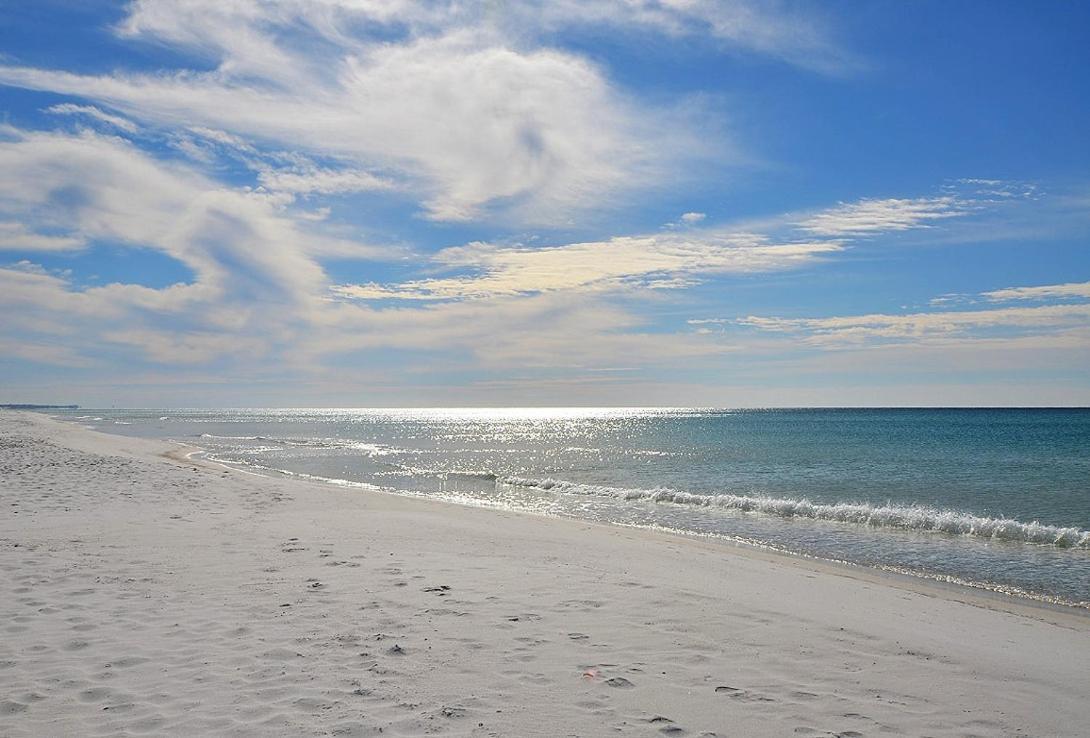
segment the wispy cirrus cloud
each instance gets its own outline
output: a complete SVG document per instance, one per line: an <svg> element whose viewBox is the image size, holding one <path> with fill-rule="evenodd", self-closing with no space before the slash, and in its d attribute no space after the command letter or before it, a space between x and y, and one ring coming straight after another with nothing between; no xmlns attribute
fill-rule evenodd
<svg viewBox="0 0 1090 738"><path fill-rule="evenodd" d="M939 197L908 199L889 198L883 199L864 199L854 203L844 203L832 208L812 215L798 222L798 227L804 231L818 236L839 237L866 236L883 233L930 227L936 221L968 215L970 203L960 198L948 195Z"/></svg>
<svg viewBox="0 0 1090 738"><path fill-rule="evenodd" d="M670 288L683 287L700 278L718 274L764 272L797 267L843 249L838 241L772 242L762 235L710 230L683 234L667 233L628 237L615 237L605 241L536 248L499 246L481 243L446 249L435 255L433 263L447 269L471 269L470 275L409 281L395 285L344 285L334 288L341 296L365 299L389 299L430 300L473 299L564 290L608 290L634 286Z"/></svg>
<svg viewBox="0 0 1090 738"><path fill-rule="evenodd" d="M978 335L980 331L1001 330L1032 331L1086 327L1090 322L1090 304L998 308L986 310L927 312L904 314L872 314L818 318L789 318L748 316L735 320L737 324L765 331L804 333L815 343L851 343L879 339L923 341L936 338L963 338Z"/></svg>
<svg viewBox="0 0 1090 738"><path fill-rule="evenodd" d="M481 44L466 34L422 39L407 45L376 46L338 60L336 78L322 77L295 84L280 76L256 86L233 80L231 73L94 77L26 68L0 68L0 82L94 98L133 116L166 127L191 122L351 162L354 170L388 169L400 172L431 219L460 221L481 217L487 205L500 201L520 211L523 220L546 222L560 218L562 212L602 203L619 190L646 187L673 159L684 160L684 124L649 110L639 111L608 84L599 70L578 57L551 50L524 52ZM659 151L643 147L653 128L678 131Z"/></svg>
<svg viewBox="0 0 1090 738"><path fill-rule="evenodd" d="M1073 298L1090 299L1090 282L1073 282L1064 284L1022 287L1012 287L981 293L983 297L993 301L1035 300L1043 300Z"/></svg>
<svg viewBox="0 0 1090 738"><path fill-rule="evenodd" d="M257 0L227 3L203 0L180 3L164 0L137 0L118 29L123 35L165 38L180 45L228 54L234 66L259 71L287 61L282 43L268 39L268 30L289 25L302 26L317 38L347 40L355 38L351 24L371 26L387 39L441 34L453 28L484 27L499 35L526 38L575 28L598 27L614 28L676 38L705 38L742 52L766 56L817 71L839 73L859 67L859 59L837 42L833 28L817 13L781 2L758 3L751 0L692 0L683 3L652 0L525 0L498 6L460 3L448 0L426 3L398 0L382 2L283 0L274 4Z"/></svg>
<svg viewBox="0 0 1090 738"><path fill-rule="evenodd" d="M690 228L548 246L475 243L444 249L414 266L423 277L390 283L335 284L322 265L322 258L395 259L404 254L344 238L273 193L222 185L200 169L175 160L160 160L123 138L91 132L45 133L8 128L0 139L0 224L0 235L40 253L107 242L126 248L155 250L183 264L193 276L163 288L128 282L82 287L73 276L26 268L0 268L0 305L22 319L3 327L0 338L46 347L58 335L71 342L65 352L42 351L42 361L95 355L108 345L118 355L181 365L269 361L320 362L323 356L379 349L446 352L448 367L459 358L477 369L581 365L587 368L615 366L619 354L650 365L668 357L708 357L733 349L690 332L668 333L648 327L653 318L631 304L652 289L677 291L723 275L748 275L797 269L836 257L848 247L846 238L748 232L691 218ZM859 331L911 334L910 328L889 319L871 318L853 325L751 322L766 333L837 334L839 340ZM202 131L201 136L243 152L246 142ZM284 165L306 168L308 160L284 157Z"/></svg>
<svg viewBox="0 0 1090 738"><path fill-rule="evenodd" d="M387 172L403 185L396 190L419 201L427 218L460 222L502 212L525 223L564 223L576 211L607 205L621 193L655 188L683 174L692 158L722 158L724 150L696 133L706 126L680 104L656 105L636 98L613 84L604 70L583 55L548 45L549 32L574 27L618 27L673 38L701 36L741 51L826 70L847 64L847 57L808 13L744 1L667 4L647 1L529 2L484 7L461 3L377 3L331 0L322 2L243 0L237 2L138 0L115 30L121 38L165 44L194 58L190 68L91 75L8 64L0 67L0 83L77 96L160 128L216 130L236 141L257 141L339 161L338 171L264 173L263 177L289 191L303 193L388 190L374 172ZM84 114L133 132L131 121L95 107L65 104L55 111ZM177 140L178 149L199 158L197 142L183 136Z"/></svg>
<svg viewBox="0 0 1090 738"><path fill-rule="evenodd" d="M1061 284L1011 287L976 293L949 293L933 298L929 301L932 306L938 307L987 303L1023 302L1030 301L1042 302L1053 301L1063 302L1090 299L1090 282L1071 282Z"/></svg>
<svg viewBox="0 0 1090 738"><path fill-rule="evenodd" d="M730 48L771 57L812 70L832 74L842 74L860 69L865 65L858 57L837 43L831 27L811 7L805 11L781 2L758 3L745 0L692 0L688 2L659 2L655 0L547 0L522 4L509 22L529 23L546 28L570 27L580 25L611 26L677 37L710 38Z"/></svg>
<svg viewBox="0 0 1090 738"><path fill-rule="evenodd" d="M706 214L691 211L664 225L662 232L543 247L478 243L444 249L430 256L426 271L461 272L452 276L409 280L395 284L350 284L334 287L336 295L367 300L455 300L562 290L617 290L636 286L675 289L692 286L717 275L769 272L802 267L850 248L852 240L932 227L936 220L985 213L989 207L965 197L951 196L909 199L864 199L808 214L802 222L792 213L767 220L765 233L726 226L705 226Z"/></svg>
<svg viewBox="0 0 1090 738"><path fill-rule="evenodd" d="M139 130L137 125L130 120L126 118L108 113L94 106L65 103L51 106L44 111L56 115L83 116L108 125L130 134L135 133Z"/></svg>
<svg viewBox="0 0 1090 738"><path fill-rule="evenodd" d="M351 171L335 170L310 166L290 170L265 168L259 173L259 180L262 186L272 191L299 194L327 194L391 190L397 187L395 183L364 171Z"/></svg>
<svg viewBox="0 0 1090 738"><path fill-rule="evenodd" d="M1010 288L981 293L982 297L995 302L1007 302L1025 300L1061 300L1055 304L999 306L968 310L939 310L898 314L876 313L842 316L791 318L752 315L734 318L693 318L687 322L701 331L707 331L709 326L750 328L765 333L794 335L809 344L829 348L843 348L873 345L904 344L962 343L980 341L1046 339L1057 345L1090 348L1090 283Z"/></svg>
<svg viewBox="0 0 1090 738"><path fill-rule="evenodd" d="M167 356L162 347L173 341L205 359L257 341L272 345L277 341L264 327L264 315L278 313L285 337L300 325L308 325L322 308L326 277L313 254L328 251L353 254L357 258L385 258L390 252L328 235L261 194L223 187L188 166L156 160L123 139L85 131L77 134L30 132L6 128L0 146L0 244L26 252L53 252L107 242L126 249L158 251L188 268L193 280L155 289L138 283L114 283L93 287L76 287L72 275L54 274L17 265L0 268L0 305L19 320L6 321L2 333L16 333L37 346L35 334L77 332L79 344L95 348L102 341L131 346L153 360ZM140 332L157 332L161 340L138 342L120 340Z"/></svg>
<svg viewBox="0 0 1090 738"><path fill-rule="evenodd" d="M671 356L709 355L721 350L688 336L671 337L642 330L646 320L588 293L536 295L495 293L487 300L404 309L374 309L359 302L329 300L330 280L318 260L329 253L358 260L397 258L403 254L329 236L310 220L261 193L218 185L196 169L177 161L159 161L123 139L94 133L40 133L8 128L0 142L0 216L60 232L79 244L111 243L111 248L158 251L188 268L191 277L164 287L116 282L98 286L81 285L75 274L47 270L26 259L0 268L0 311L14 318L0 324L0 342L23 345L21 361L88 367L105 354L115 368L120 362L182 367L228 365L256 370L268 362L320 372L322 357L377 348L446 353L448 366L460 360L475 368L613 363L614 350L653 363L664 346ZM451 261L474 262L466 250L446 254ZM39 254L56 244L41 243Z"/></svg>

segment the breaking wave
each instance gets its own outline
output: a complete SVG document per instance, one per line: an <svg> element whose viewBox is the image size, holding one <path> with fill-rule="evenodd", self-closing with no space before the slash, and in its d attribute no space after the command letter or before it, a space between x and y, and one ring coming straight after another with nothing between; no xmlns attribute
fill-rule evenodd
<svg viewBox="0 0 1090 738"><path fill-rule="evenodd" d="M987 539L1038 544L1065 548L1090 549L1090 531L1017 520L982 517L963 512L918 506L878 505L866 503L816 503L809 500L726 494L701 495L666 488L650 489L635 489L573 483L562 480L504 477L496 481L503 484L563 493L706 507L767 514L785 518L801 518L866 525L871 527L942 533Z"/></svg>

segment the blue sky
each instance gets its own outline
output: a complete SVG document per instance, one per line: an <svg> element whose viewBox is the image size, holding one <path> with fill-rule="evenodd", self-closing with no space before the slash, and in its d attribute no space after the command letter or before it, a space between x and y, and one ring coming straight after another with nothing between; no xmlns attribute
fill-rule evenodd
<svg viewBox="0 0 1090 738"><path fill-rule="evenodd" d="M704 406L1090 404L1090 72L1090 8L1084 4L1015 2L801 3L604 0L480 4L354 0L80 2L0 3L0 401L76 402L100 406L319 405L700 405Z"/></svg>

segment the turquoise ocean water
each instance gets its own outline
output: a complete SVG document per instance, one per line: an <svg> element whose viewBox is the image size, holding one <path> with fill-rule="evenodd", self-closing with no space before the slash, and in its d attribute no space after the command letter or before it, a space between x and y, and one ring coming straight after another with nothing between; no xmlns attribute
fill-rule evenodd
<svg viewBox="0 0 1090 738"><path fill-rule="evenodd" d="M456 502L671 530L980 587L1090 609L1090 409L929 409L719 410L680 409L330 410L271 409L267 410L81 410L56 415L109 432L172 439L201 447L214 460L271 474L302 475L332 484L381 489Z"/></svg>

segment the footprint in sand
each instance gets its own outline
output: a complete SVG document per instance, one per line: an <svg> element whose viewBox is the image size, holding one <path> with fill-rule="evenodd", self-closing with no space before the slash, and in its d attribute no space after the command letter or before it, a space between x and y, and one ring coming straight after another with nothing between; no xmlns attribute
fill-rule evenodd
<svg viewBox="0 0 1090 738"><path fill-rule="evenodd" d="M83 690L79 695L79 699L84 702L96 702L108 698L112 693L109 688L99 687Z"/></svg>
<svg viewBox="0 0 1090 738"><path fill-rule="evenodd" d="M11 715L23 712L27 710L27 705L17 702L9 700L0 702L0 715Z"/></svg>

